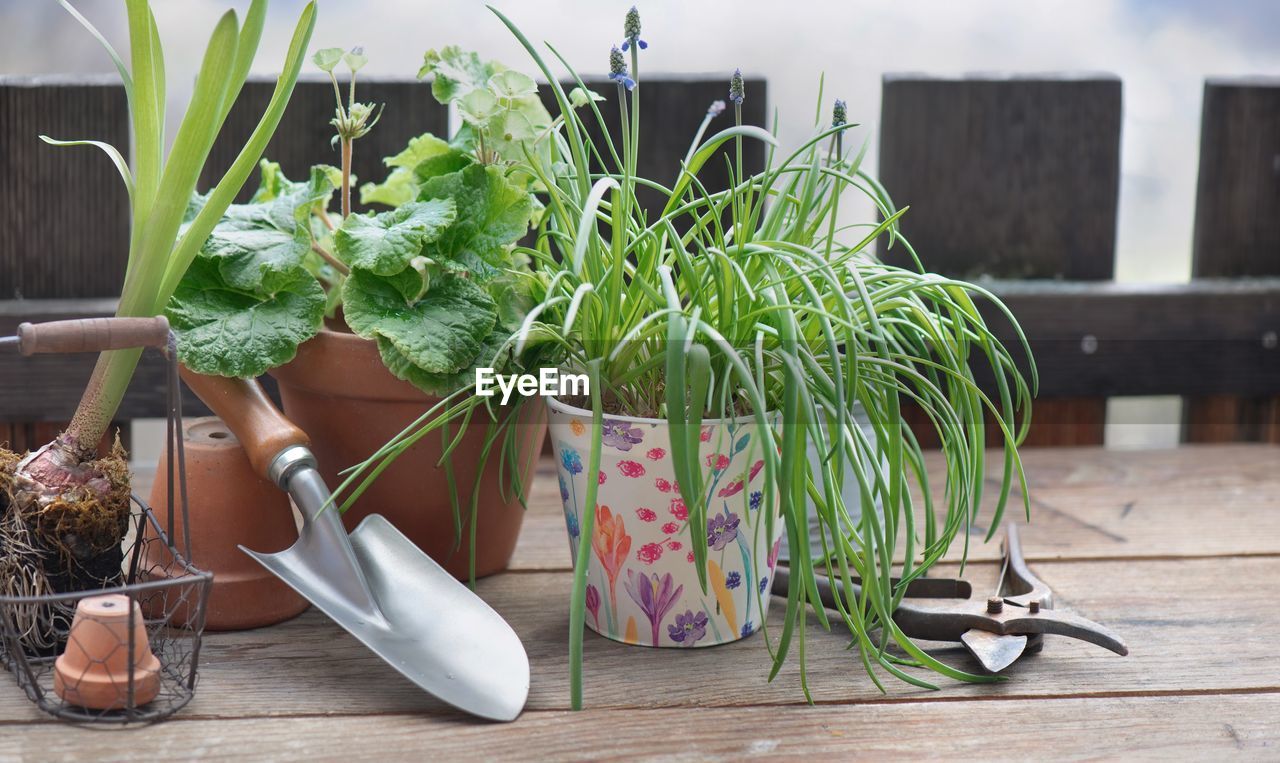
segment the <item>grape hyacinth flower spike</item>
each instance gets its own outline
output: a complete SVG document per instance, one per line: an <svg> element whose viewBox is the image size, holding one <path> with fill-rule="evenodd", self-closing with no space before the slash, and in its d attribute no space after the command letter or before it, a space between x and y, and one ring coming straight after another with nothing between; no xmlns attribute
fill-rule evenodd
<svg viewBox="0 0 1280 763"><path fill-rule="evenodd" d="M832 112L832 127L839 127L847 124L847 108L845 100L835 99Z"/></svg>
<svg viewBox="0 0 1280 763"><path fill-rule="evenodd" d="M641 28L640 17L636 7L632 6L628 11L624 20L624 40L621 47L621 51L628 51L633 44L642 50L648 47L647 42L640 38Z"/></svg>
<svg viewBox="0 0 1280 763"><path fill-rule="evenodd" d="M846 101L839 99L835 99L832 111L832 120L831 124L832 128L839 128L847 125L847 110ZM835 148L837 157L843 157L843 130L835 134Z"/></svg>
<svg viewBox="0 0 1280 763"><path fill-rule="evenodd" d="M613 80L630 90L634 88L636 83L630 76L628 70L624 57L621 50L616 46L611 49L610 56L610 68L609 79Z"/></svg>
<svg viewBox="0 0 1280 763"><path fill-rule="evenodd" d="M743 103L745 95L743 78L740 69L736 69L731 79L729 90L729 98L737 107Z"/></svg>

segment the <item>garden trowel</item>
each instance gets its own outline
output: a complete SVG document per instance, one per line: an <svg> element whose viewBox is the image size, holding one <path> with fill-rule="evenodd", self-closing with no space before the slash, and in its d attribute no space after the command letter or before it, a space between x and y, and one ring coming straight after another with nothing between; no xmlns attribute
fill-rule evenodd
<svg viewBox="0 0 1280 763"><path fill-rule="evenodd" d="M289 493L304 518L297 543L283 552L266 554L241 548L422 689L453 706L483 718L510 722L520 714L528 695L530 676L528 658L519 638L499 614L412 543L381 515L370 515L348 535L310 451L308 437L282 416L255 381L196 375L183 368L183 379L238 437L256 471Z"/></svg>

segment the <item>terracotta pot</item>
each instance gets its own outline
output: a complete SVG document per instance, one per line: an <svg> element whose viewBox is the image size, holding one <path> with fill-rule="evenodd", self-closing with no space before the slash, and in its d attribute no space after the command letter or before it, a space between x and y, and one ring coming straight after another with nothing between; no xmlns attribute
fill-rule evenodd
<svg viewBox="0 0 1280 763"><path fill-rule="evenodd" d="M591 448L591 412L548 399L551 440L554 448L572 556L578 556L588 482L598 482L591 555L587 564L586 626L607 637L624 643L663 647L699 647L731 642L750 635L762 625L768 611L769 593L785 523L778 515L769 534L765 514L763 459L754 417L707 421L702 429L699 456L705 486L707 526L692 527L675 478L666 420L606 415L599 474L585 474ZM705 533L710 547L707 562L708 593L703 595L692 553L692 532Z"/></svg>
<svg viewBox="0 0 1280 763"><path fill-rule="evenodd" d="M332 489L341 482L340 471L365 459L439 401L386 371L374 341L326 329L301 346L294 361L271 372L277 379L286 415L309 435L322 475ZM461 545L456 542L455 520L445 470L436 466L443 452L442 435L431 432L398 458L343 516L349 530L371 513L381 513L412 541L456 577L468 577L470 532L468 509L483 449L489 418L477 413L451 458L464 524ZM475 574L479 577L505 570L514 549L525 512L519 498L510 487L510 473L501 469L500 441L492 450L479 484ZM523 405L518 424L518 455L523 483L527 495L546 428L543 405Z"/></svg>
<svg viewBox="0 0 1280 763"><path fill-rule="evenodd" d="M204 627L210 630L236 630L265 626L293 618L308 608L307 601L237 547L241 545L260 552L277 552L291 546L298 537L289 496L256 474L239 442L218 417L207 417L184 421L184 440L193 564L214 574ZM162 527L167 526L167 456L162 454L149 501ZM145 550L154 576L169 554L154 543ZM176 512L172 538L177 548L183 549L182 515ZM175 611L174 618L178 624L185 622L186 611ZM167 603L148 601L149 607Z"/></svg>
<svg viewBox="0 0 1280 763"><path fill-rule="evenodd" d="M154 700L160 690L160 662L150 649L145 623L140 607L124 595L115 594L89 597L79 600L64 652L55 661L54 691L64 702L98 711L129 708L129 683L131 672L133 679L133 708L139 707ZM132 653L128 648L131 630L134 643Z"/></svg>

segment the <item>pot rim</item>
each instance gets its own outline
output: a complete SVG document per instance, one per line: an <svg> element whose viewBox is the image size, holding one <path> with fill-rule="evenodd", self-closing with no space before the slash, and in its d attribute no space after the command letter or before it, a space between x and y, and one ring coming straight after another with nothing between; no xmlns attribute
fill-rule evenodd
<svg viewBox="0 0 1280 763"><path fill-rule="evenodd" d="M555 413L560 413L584 416L588 418L594 417L593 411L573 406L563 402L552 395L544 398L548 407ZM656 424L665 425L669 423L665 418L638 417L619 414L603 414L607 418L613 420L639 424ZM728 418L706 419L701 420L703 425L714 425L730 423L757 423L756 414L747 414L742 416ZM766 417L777 417L777 412L765 412Z"/></svg>

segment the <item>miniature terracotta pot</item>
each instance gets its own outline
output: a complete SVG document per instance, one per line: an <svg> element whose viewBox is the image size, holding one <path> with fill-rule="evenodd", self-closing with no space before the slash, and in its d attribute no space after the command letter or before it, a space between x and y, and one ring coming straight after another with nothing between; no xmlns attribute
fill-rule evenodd
<svg viewBox="0 0 1280 763"><path fill-rule="evenodd" d="M439 401L394 376L384 366L374 341L326 329L301 346L293 362L274 370L286 415L309 435L322 475L332 489L341 482L339 471L364 460ZM477 412L450 459L462 509L463 537L458 545L455 518L445 469L437 466L443 451L442 434L430 433L397 459L343 516L349 531L371 513L381 514L454 576L464 579L469 575L469 503L481 464L489 418ZM478 485L475 576L479 577L505 570L514 549L525 511L511 484L511 470L502 468L501 440L493 446ZM517 426L517 457L527 495L546 429L545 410L541 404L523 405Z"/></svg>
<svg viewBox="0 0 1280 763"><path fill-rule="evenodd" d="M703 471L707 525L694 528L675 478L666 420L605 415L599 474L585 473L592 444L592 413L549 399L551 438L555 454L572 556L579 553L588 482L597 481L598 491L587 571L586 626L607 637L624 643L663 647L699 647L731 642L750 635L764 623L785 522L775 515L771 534L766 522L762 450L754 417L708 421L702 429L698 461ZM703 595L693 557L693 532L706 534L709 550L706 566L708 593ZM775 487L774 510L779 506Z"/></svg>
<svg viewBox="0 0 1280 763"><path fill-rule="evenodd" d="M308 609L308 602L237 547L241 545L259 552L277 552L289 547L298 539L293 511L287 494L256 474L239 442L218 417L206 417L183 421L192 563L214 575L204 626L210 630L236 630L265 626L289 619ZM162 455L150 496L152 510L167 533L167 455ZM145 550L151 576L161 574L169 552L152 543ZM169 536L180 551L183 547L183 527L180 512L175 512L175 526ZM176 624L186 621L185 607L173 613ZM153 598L146 601L149 610L168 603Z"/></svg>
<svg viewBox="0 0 1280 763"><path fill-rule="evenodd" d="M160 661L151 651L141 608L126 595L112 594L84 598L78 601L65 650L55 661L54 692L66 703L97 710L108 710L142 706L154 700L160 690ZM133 682L133 703L129 701L129 686L131 673ZM131 631L133 640L132 653L128 648Z"/></svg>

